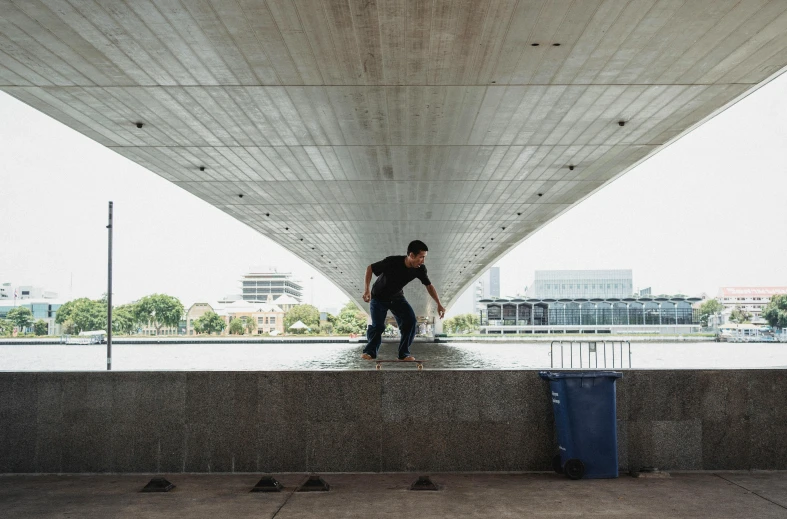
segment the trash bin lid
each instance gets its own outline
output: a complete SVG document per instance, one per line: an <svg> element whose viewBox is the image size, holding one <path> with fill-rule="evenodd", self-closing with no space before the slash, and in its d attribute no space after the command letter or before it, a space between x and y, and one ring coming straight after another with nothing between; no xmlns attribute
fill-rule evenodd
<svg viewBox="0 0 787 519"><path fill-rule="evenodd" d="M622 372L606 371L576 371L562 372L540 371L539 376L545 380L553 380L569 378L599 378L603 377L614 378L622 378Z"/></svg>

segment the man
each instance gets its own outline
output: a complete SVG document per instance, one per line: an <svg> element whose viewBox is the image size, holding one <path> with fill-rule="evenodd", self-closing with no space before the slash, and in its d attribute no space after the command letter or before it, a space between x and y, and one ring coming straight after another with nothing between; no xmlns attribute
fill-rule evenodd
<svg viewBox="0 0 787 519"><path fill-rule="evenodd" d="M390 256L367 267L363 300L370 303L370 313L372 322L367 331L368 342L361 357L366 360L376 360L385 326L385 320L389 309L394 316L398 324L401 336L398 353L398 359L408 361L415 360L409 349L415 337L417 324L415 313L403 295L403 287L417 277L426 288L428 293L437 304L438 315L442 320L446 310L441 304L436 290L429 280L424 262L429 248L421 241L415 240L408 245L407 256ZM370 292L370 282L373 273L377 278Z"/></svg>

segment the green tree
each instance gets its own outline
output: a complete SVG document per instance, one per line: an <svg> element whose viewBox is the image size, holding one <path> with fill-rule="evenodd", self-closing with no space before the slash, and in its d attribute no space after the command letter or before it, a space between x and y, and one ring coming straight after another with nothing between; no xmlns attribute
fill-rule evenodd
<svg viewBox="0 0 787 519"><path fill-rule="evenodd" d="M349 301L342 309L334 322L334 330L340 334L350 334L354 333L362 335L366 333L367 325L367 319L364 313L353 301Z"/></svg>
<svg viewBox="0 0 787 519"><path fill-rule="evenodd" d="M480 323L478 315L470 313L458 315L444 321L443 326L444 330L450 333L469 333L479 328Z"/></svg>
<svg viewBox="0 0 787 519"><path fill-rule="evenodd" d="M7 319L11 321L21 330L30 327L33 323L33 316L31 310L25 307L19 307L11 309L7 314Z"/></svg>
<svg viewBox="0 0 787 519"><path fill-rule="evenodd" d="M770 326L776 328L787 328L787 294L781 294L779 295L774 295L763 310L762 317L767 320Z"/></svg>
<svg viewBox="0 0 787 519"><path fill-rule="evenodd" d="M99 330L105 328L107 319L106 312L106 304L86 298L80 298L68 302L63 305L57 310L56 323L63 324L64 331L67 333L77 333L81 331ZM72 326L66 328L65 324L68 320Z"/></svg>
<svg viewBox="0 0 787 519"><path fill-rule="evenodd" d="M243 321L239 318L235 317L230 321L229 328L229 333L235 335L243 335L244 331L244 325Z"/></svg>
<svg viewBox="0 0 787 519"><path fill-rule="evenodd" d="M35 335L40 336L47 335L48 331L48 323L42 319L38 319L33 325Z"/></svg>
<svg viewBox="0 0 787 519"><path fill-rule="evenodd" d="M702 303L700 307L700 321L703 326L708 326L709 316L717 314L723 310L723 306L718 300L714 299L710 299Z"/></svg>
<svg viewBox="0 0 787 519"><path fill-rule="evenodd" d="M334 327L332 323L328 322L327 322L320 324L320 332L321 334L332 335Z"/></svg>
<svg viewBox="0 0 787 519"><path fill-rule="evenodd" d="M199 334L204 333L212 334L213 333L220 333L225 329L226 325L225 320L214 312L208 311L193 322L195 331Z"/></svg>
<svg viewBox="0 0 787 519"><path fill-rule="evenodd" d="M76 327L74 323L71 319L65 319L61 324L62 329L63 333L68 334L74 334L76 331Z"/></svg>
<svg viewBox="0 0 787 519"><path fill-rule="evenodd" d="M307 326L312 329L318 329L320 323L319 318L320 314L318 309L311 305L302 304L293 306L284 316L284 330L286 333L293 324L300 320Z"/></svg>
<svg viewBox="0 0 787 519"><path fill-rule="evenodd" d="M255 323L254 318L248 318L245 322L245 328L248 333L248 334L253 335L257 328L256 324Z"/></svg>
<svg viewBox="0 0 787 519"><path fill-rule="evenodd" d="M184 308L181 302L175 297L163 294L154 294L141 298L135 305L135 316L138 322L149 323L156 329L157 336L163 326L176 327L179 325L184 313Z"/></svg>
<svg viewBox="0 0 787 519"><path fill-rule="evenodd" d="M129 335L137 328L138 323L136 319L135 304L125 304L113 308L112 321L113 333Z"/></svg>
<svg viewBox="0 0 787 519"><path fill-rule="evenodd" d="M6 319L0 319L0 336L4 336L11 335L12 331L13 331L14 325L13 321Z"/></svg>
<svg viewBox="0 0 787 519"><path fill-rule="evenodd" d="M730 315L730 321L740 324L741 323L749 322L751 318L751 315L739 306L736 306L732 311Z"/></svg>

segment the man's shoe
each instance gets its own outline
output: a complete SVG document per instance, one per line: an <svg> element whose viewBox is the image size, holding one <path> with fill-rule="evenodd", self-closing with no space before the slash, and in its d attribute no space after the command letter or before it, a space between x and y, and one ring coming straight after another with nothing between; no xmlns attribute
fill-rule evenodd
<svg viewBox="0 0 787 519"><path fill-rule="evenodd" d="M364 353L361 355L361 359L366 360L374 360L374 356L373 358L371 355Z"/></svg>
<svg viewBox="0 0 787 519"><path fill-rule="evenodd" d="M408 356L406 357L398 360L405 361L414 361L416 360L414 356Z"/></svg>

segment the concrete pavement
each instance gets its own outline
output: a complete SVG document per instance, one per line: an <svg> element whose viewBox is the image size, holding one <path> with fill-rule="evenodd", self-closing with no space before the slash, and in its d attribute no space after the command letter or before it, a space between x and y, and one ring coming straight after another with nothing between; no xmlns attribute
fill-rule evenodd
<svg viewBox="0 0 787 519"><path fill-rule="evenodd" d="M476 518L635 517L643 519L680 518L787 518L787 472L694 472L674 473L668 478L633 478L626 475L614 480L590 480L572 481L552 473L478 474L445 473L432 475L432 480L442 487L436 492L406 490L418 474L322 474L331 487L329 492L294 493L295 487L307 478L302 474L274 475L286 487L282 493L249 493L261 475L213 475L175 474L166 476L177 488L167 494L143 494L138 491L151 479L151 475L0 476L0 516L17 519L58 517L103 518L117 517L154 518L181 517L217 519L227 517L295 518L396 517L443 518Z"/></svg>

